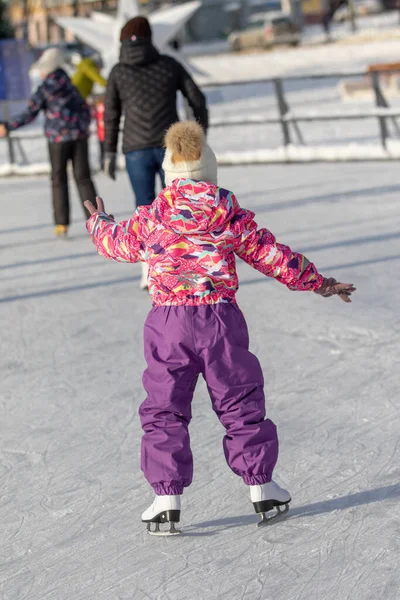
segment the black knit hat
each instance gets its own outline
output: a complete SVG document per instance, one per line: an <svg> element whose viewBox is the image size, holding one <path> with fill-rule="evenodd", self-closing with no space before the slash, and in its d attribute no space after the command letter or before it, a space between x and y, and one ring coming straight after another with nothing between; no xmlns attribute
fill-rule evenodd
<svg viewBox="0 0 400 600"><path fill-rule="evenodd" d="M146 38L151 39L152 35L152 32L150 24L147 18L142 16L137 16L137 17L130 19L124 26L121 30L120 39L121 42L138 38Z"/></svg>

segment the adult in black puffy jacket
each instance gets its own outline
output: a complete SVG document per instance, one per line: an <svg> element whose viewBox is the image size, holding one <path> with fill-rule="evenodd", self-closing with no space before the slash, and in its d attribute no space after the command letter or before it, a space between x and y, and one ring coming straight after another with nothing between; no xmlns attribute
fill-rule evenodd
<svg viewBox="0 0 400 600"><path fill-rule="evenodd" d="M205 97L183 66L172 57L160 54L152 44L152 30L146 17L135 17L126 23L121 32L121 45L120 60L111 71L108 81L105 100L105 172L115 180L117 146L121 115L125 115L123 134L123 149L126 159L126 165L138 206L151 204L155 198L155 180L158 173L164 188L164 175L162 169L164 154L163 144L166 131L174 123L179 120L177 109L177 92L181 91L191 107L197 121L207 130L208 116Z"/></svg>

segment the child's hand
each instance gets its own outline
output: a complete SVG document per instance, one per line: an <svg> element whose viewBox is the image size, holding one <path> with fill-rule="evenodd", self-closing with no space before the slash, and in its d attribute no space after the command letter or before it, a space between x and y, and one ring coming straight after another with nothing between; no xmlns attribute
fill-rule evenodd
<svg viewBox="0 0 400 600"><path fill-rule="evenodd" d="M96 197L97 208L95 208L91 201L85 201L84 204L91 216L97 212L101 212L106 214L103 199L100 197ZM107 215L112 219L114 219L114 215Z"/></svg>
<svg viewBox="0 0 400 600"><path fill-rule="evenodd" d="M322 286L317 290L315 290L315 293L324 297L329 297L334 295L338 295L341 300L347 303L351 303L351 294L357 290L352 284L346 283L341 283L337 282L334 278L324 278Z"/></svg>

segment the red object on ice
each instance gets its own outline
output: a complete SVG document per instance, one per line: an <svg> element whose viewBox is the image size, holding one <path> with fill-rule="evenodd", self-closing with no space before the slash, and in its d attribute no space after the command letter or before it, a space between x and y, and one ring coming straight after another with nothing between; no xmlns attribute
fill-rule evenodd
<svg viewBox="0 0 400 600"><path fill-rule="evenodd" d="M96 116L97 132L97 136L99 140L99 141L104 142L105 137L104 132L104 102L100 102L96 104Z"/></svg>

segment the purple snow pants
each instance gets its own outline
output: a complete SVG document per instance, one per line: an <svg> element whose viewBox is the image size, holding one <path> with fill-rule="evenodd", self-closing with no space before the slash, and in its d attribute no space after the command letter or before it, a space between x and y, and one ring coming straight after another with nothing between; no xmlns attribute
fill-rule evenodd
<svg viewBox="0 0 400 600"><path fill-rule="evenodd" d="M193 464L188 428L191 418L191 403L198 376L202 374L207 384L213 408L226 431L223 443L226 460L233 472L242 477L247 485L261 484L270 481L278 454L278 442L275 424L265 417L265 399L263 389L263 375L258 359L250 352L247 326L242 313L236 304L222 304L190 306L157 306L152 309L146 321L144 329L145 357L148 365L143 377L147 398L140 407L139 412L144 433L142 440L141 466L145 476L157 495L183 494L183 488L189 486L192 480Z"/></svg>

